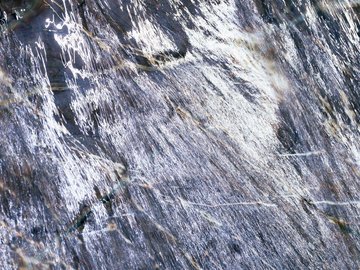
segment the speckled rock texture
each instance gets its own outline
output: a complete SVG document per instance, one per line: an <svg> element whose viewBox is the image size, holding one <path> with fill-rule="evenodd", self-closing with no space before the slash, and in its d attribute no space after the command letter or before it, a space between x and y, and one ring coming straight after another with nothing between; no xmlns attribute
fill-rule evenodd
<svg viewBox="0 0 360 270"><path fill-rule="evenodd" d="M154 269L360 269L360 151L359 129L360 117L360 5L358 1L316 0L62 0L0 1L0 234L0 269L81 269L85 270Z"/></svg>

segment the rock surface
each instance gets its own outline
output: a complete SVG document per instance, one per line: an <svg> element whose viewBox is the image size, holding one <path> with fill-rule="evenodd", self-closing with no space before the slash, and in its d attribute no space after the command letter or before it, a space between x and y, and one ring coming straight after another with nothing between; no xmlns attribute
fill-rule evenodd
<svg viewBox="0 0 360 270"><path fill-rule="evenodd" d="M359 140L360 100L359 5L357 1L283 0L217 0L69 1L20 0L16 1L0 1L0 8L3 12L0 41L0 269L356 269L360 268L360 144Z"/></svg>

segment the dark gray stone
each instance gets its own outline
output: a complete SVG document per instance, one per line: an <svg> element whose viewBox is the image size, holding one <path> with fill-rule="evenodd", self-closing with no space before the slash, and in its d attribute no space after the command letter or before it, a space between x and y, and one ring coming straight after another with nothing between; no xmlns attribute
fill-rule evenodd
<svg viewBox="0 0 360 270"><path fill-rule="evenodd" d="M9 18L1 21L0 54L0 269L356 269L360 267L359 179L360 155L359 132L360 109L359 4L354 2L300 0L292 1L201 1L193 0L171 1L65 1L0 1L0 8ZM20 17L9 17L16 12Z"/></svg>

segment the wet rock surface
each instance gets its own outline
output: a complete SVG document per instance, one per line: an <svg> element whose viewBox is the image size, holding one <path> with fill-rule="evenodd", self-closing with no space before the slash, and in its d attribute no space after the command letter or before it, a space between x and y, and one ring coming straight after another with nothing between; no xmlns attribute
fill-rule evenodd
<svg viewBox="0 0 360 270"><path fill-rule="evenodd" d="M1 1L0 72L0 269L358 269L360 265L359 133L360 103L359 4L354 1L261 1L199 1L195 0L133 1L29 1Z"/></svg>

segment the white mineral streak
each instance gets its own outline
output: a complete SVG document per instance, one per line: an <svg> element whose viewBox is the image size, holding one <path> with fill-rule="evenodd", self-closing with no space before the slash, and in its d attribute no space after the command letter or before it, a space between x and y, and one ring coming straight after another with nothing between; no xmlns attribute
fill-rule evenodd
<svg viewBox="0 0 360 270"><path fill-rule="evenodd" d="M269 54L272 48L267 45L266 33L271 30L263 27L247 32L239 31L234 0L211 7L205 3L198 6L204 17L193 18L197 28L187 30L190 42L194 48L193 53L187 55L184 64L191 63L193 67L179 72L175 84L179 84L186 79L188 90L184 88L184 95L192 96L192 92L205 86L209 82L217 88L223 98L219 98L219 93L207 89L207 99L203 101L203 113L210 119L209 128L225 132L242 147L243 153L253 166L267 172L269 178L278 183L279 192L293 192L299 194L306 193L300 183L297 175L289 170L285 172L282 168L291 168L290 162L283 160L274 162L267 153L271 152L278 146L274 128L278 123L277 111L279 102L292 90L292 86ZM75 113L77 123L84 132L93 128L89 123L91 111L99 107L102 101L111 100L110 93L107 89L111 81L105 85L101 80L101 73L95 81L93 70L91 70L92 53L88 45L87 37L80 25L74 22L74 18L69 12L58 24L48 19L47 27L53 25L57 30L67 30L60 34L55 34L55 38L62 49L64 62L76 78L87 79L94 85L84 93L77 88L76 81L69 81L68 85L76 97L70 106ZM56 150L62 152L61 167L63 171L61 189L69 211L73 213L77 211L80 202L87 198L89 191L95 185L101 184L102 166L111 171L111 164L105 164L90 158L80 159L72 154L71 150L58 145ZM135 5L136 22L135 27L128 35L139 43L145 55L149 55L174 48L173 44L154 22L146 18L141 1ZM255 106L236 90L240 85L231 78L242 79L249 87L259 91L257 101L261 106ZM122 144L122 131L125 122L110 126L103 120L104 131L118 146ZM299 58L285 30L282 34L286 53L284 58L296 68ZM213 60L222 59L230 63L231 73L221 67L206 65L202 59L203 54L208 54ZM139 74L134 80L145 90L149 81L146 74ZM139 158L135 166L140 170L149 170L151 166L146 159ZM278 154L281 157L320 155L320 151L290 154ZM85 68L79 69L73 66L76 55L85 62ZM168 161L158 160L159 165L178 161L169 159ZM308 18L314 21L314 12L309 9ZM204 30L209 31L214 37L204 36ZM159 99L163 89L158 88L159 93L153 95ZM147 116L156 122L157 114ZM155 89L157 85L149 85L147 89ZM53 142L57 141L58 135L53 134ZM198 108L196 96L193 105ZM272 169L268 167L269 162L273 162ZM116 37L112 36L111 40L116 43ZM172 138L167 130L162 130L168 133L168 139ZM338 62L334 56L334 67ZM80 181L85 177L87 182ZM193 86L188 81L194 81ZM175 173L181 176L181 171ZM191 78L196 74L196 79Z"/></svg>
<svg viewBox="0 0 360 270"><path fill-rule="evenodd" d="M66 8L64 14L47 18L44 28L54 32L55 41L60 47L63 66L72 76L67 77L63 90L71 91L71 102L69 106L79 133L73 133L53 117L59 115L46 66L45 40L36 40L36 49L24 46L21 57L33 58L31 76L35 82L31 89L21 87L29 78L13 78L0 68L0 84L12 90L0 95L0 106L20 105L34 116L43 127L33 126L20 114L16 116L16 124L24 133L22 140L29 147L40 163L51 164L60 201L71 219L77 216L82 205L90 205L95 225L83 228L84 246L90 250L100 250L104 248L98 240L103 233L118 231L110 225L103 226L108 217L106 206L94 191L95 186L104 194L115 194L121 190L125 180L127 185L152 194L160 206L183 208L217 227L230 226L222 211L272 212L281 217L283 211L292 209L295 220L298 211L318 212L316 234L329 235L331 230L320 212L327 207L359 208L360 202L356 196L348 198L346 193L357 194L356 188L352 186L338 192L337 188L354 175L360 176L360 151L358 115L347 95L346 88L342 81L351 59L355 59L360 50L360 41L351 7L359 6L360 1L324 1L316 8L307 5L303 15L288 22L293 28L302 21L314 32L308 37L315 54L325 57L317 69L326 71L327 79L335 85L331 89L319 72L314 70L312 76L292 74L303 70L302 57L287 27L282 23L277 27L257 21L254 28L240 27L236 0L214 1L218 4L200 3L197 7L202 16L192 16L189 10L179 11L173 16L185 30L191 47L184 58L147 69L131 61L119 58L121 48L127 52L132 49L149 58L165 51L176 50L176 43L159 23L147 16L144 1L131 1L134 12L128 23L133 26L125 38L134 41L139 47L135 49L122 44L114 29L108 24L95 35L86 30L70 9ZM303 113L308 113L321 124L331 141L331 145L305 138L310 146L302 151L285 152L276 135L281 122L278 111L285 100L299 110L293 118L301 118ZM139 225L139 216L163 234L169 242L178 240L157 219L151 205L131 197L132 211L118 199L113 218L127 219L132 230ZM319 25L318 10L330 13L348 35L351 48L343 55L335 55ZM92 134L97 127L96 138L110 144L114 152L132 161L128 168L129 180L125 175L125 166L118 160L88 152L82 142L83 137ZM302 104L297 98L298 82L307 82L309 96L319 107ZM304 241L295 230L287 216L276 231L294 233L293 243ZM48 264L20 249L15 249L18 255L29 263L47 269ZM338 109L332 108L323 93L332 97L337 95L348 121L342 118ZM22 156L17 145L10 144L7 149L8 156ZM188 227L195 232L201 232L204 224L192 222L190 214ZM308 163L322 165L325 176L307 168ZM244 257L258 257L259 251L249 245ZM164 218L180 215L177 208L166 208ZM206 191L196 185L204 176L210 177ZM125 108L126 92L130 89L135 92L130 95L133 108ZM333 191L334 197L315 196L325 187ZM41 110L28 99L37 95L42 97ZM127 245L133 245L132 240L119 230L120 237ZM313 229L312 220L304 220L300 227ZM182 19L185 15L190 17L195 27L189 27ZM154 79L150 70L162 73L161 82ZM318 134L320 128L308 123L311 128L310 133ZM124 69L132 75L131 79L121 77ZM0 228L24 226L0 223ZM283 70L280 63L288 63L292 70ZM185 250L182 255L198 268ZM186 101L175 103L172 98L177 95ZM241 220L242 228L250 225L250 220ZM94 122L94 112L102 112L101 117ZM336 165L330 158L329 148L336 157ZM128 4L120 3L120 10L130 9ZM111 9L110 3L105 0L100 4ZM242 160L243 168L237 168L236 160ZM239 192L241 199L232 197L232 192ZM244 95L245 90L251 92L252 100ZM49 254L59 261L59 257L46 250L44 254ZM98 262L106 263L106 256L98 258ZM344 36L338 39L340 45L345 45ZM36 217L28 217L29 222L36 223ZM178 196L177 189L189 196ZM6 186L0 182L0 190L7 190ZM289 247L279 239L277 245ZM134 252L129 252L128 257L137 258ZM171 0L172 5L178 5L181 1ZM136 231L138 238L145 237L141 232ZM289 81L291 75L300 81ZM219 229L218 234L225 234L226 230ZM211 172L218 165L222 170ZM87 215L86 210L76 223ZM337 148L341 143L347 151ZM280 59L275 59L274 54L281 55ZM172 186L163 185L167 180ZM16 193L8 189L11 196ZM142 98L143 91L148 99ZM222 181L218 188L216 181ZM261 237L254 234L253 239ZM20 208L18 215L23 216Z"/></svg>

